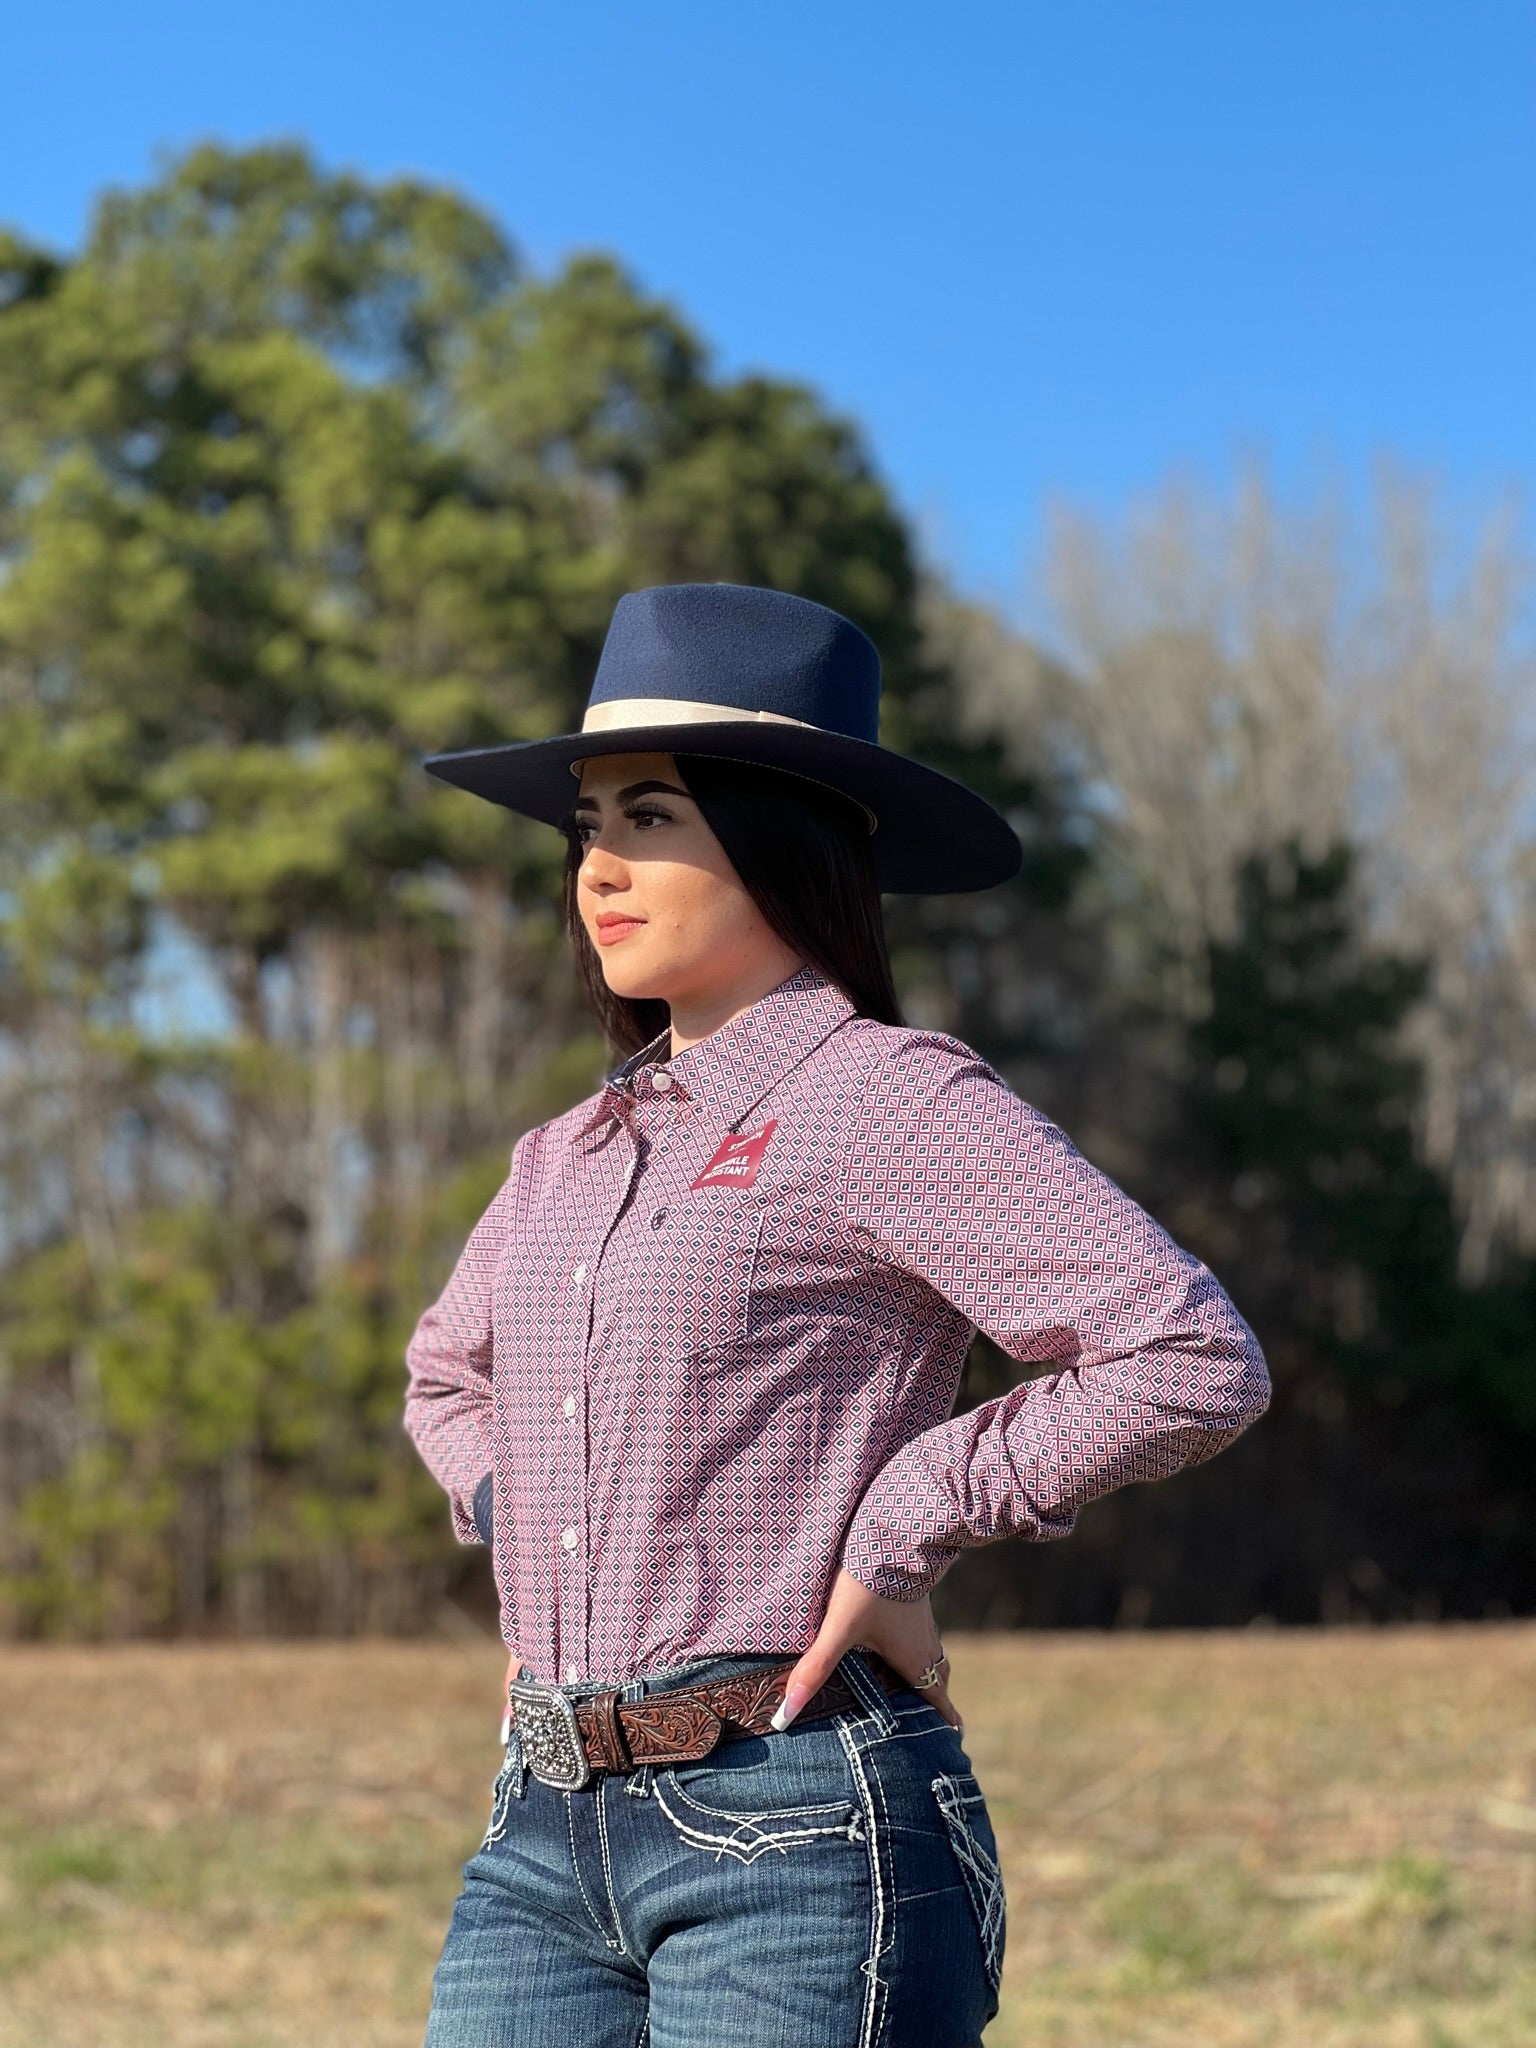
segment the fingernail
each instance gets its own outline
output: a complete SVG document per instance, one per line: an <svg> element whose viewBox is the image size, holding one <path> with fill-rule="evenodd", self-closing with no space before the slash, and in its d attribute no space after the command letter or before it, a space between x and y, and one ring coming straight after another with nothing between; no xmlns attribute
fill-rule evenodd
<svg viewBox="0 0 1536 2048"><path fill-rule="evenodd" d="M799 1684L792 1684L787 1687L783 1701L772 1717L770 1726L780 1733L791 1724L811 1696L809 1688Z"/></svg>

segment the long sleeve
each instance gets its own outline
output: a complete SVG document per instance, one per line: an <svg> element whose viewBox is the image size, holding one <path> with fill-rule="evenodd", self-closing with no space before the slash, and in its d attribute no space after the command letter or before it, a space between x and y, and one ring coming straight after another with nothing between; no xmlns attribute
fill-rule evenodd
<svg viewBox="0 0 1536 2048"><path fill-rule="evenodd" d="M1018 1361L1055 1366L999 1398L919 1433L887 1461L862 1495L845 1539L843 1567L875 1592L897 1600L922 1598L963 1549L1013 1534L1037 1541L1068 1535L1083 1504L1132 1481L1157 1479L1215 1456L1266 1409L1271 1388L1260 1346L1206 1266L1182 1249L1048 1119L1019 1099L985 1061L950 1037L917 1034L871 1074L844 1191L848 1224L869 1255L922 1279Z"/></svg>
<svg viewBox="0 0 1536 2048"><path fill-rule="evenodd" d="M403 1422L424 1463L448 1494L454 1535L465 1545L483 1541L474 1510L475 1493L492 1469L490 1438L492 1335L491 1302L492 1278L504 1250L513 1183L510 1175L471 1234L440 1297L421 1316L406 1350L408 1380Z"/></svg>

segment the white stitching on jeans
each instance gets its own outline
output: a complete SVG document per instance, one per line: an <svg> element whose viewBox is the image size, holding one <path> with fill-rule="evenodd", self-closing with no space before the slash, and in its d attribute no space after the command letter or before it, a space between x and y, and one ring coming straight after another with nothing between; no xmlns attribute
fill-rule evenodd
<svg viewBox="0 0 1536 2048"><path fill-rule="evenodd" d="M978 1921L987 1979L995 1992L1000 1978L1005 1926L1006 1902L1002 1873L971 1828L965 1808L985 1804L982 1793L965 1793L956 1778L941 1773L930 1782L937 1800Z"/></svg>
<svg viewBox="0 0 1536 2048"><path fill-rule="evenodd" d="M750 1817L723 1814L718 1817L738 1822L729 1835L711 1832L696 1826L670 1806L658 1780L654 1794L681 1839L690 1846L713 1854L717 1862L726 1854L747 1865L771 1849L786 1855L790 1847L822 1837L837 1836L852 1841L862 1838L862 1817L857 1807L850 1804L842 1809L848 1817L840 1823L775 1830L764 1829Z"/></svg>
<svg viewBox="0 0 1536 2048"><path fill-rule="evenodd" d="M618 1945L622 1953L631 1954L622 1924L615 1892L605 1811L605 1785L610 1780L604 1779L595 1789L594 1794L601 1861L615 1930L619 1938Z"/></svg>
<svg viewBox="0 0 1536 2048"><path fill-rule="evenodd" d="M763 1814L743 1814L734 1810L715 1808L693 1795L679 1780L674 1770L665 1774L677 1797L698 1812L739 1823L751 1824L771 1820L804 1819L825 1814L850 1811L850 1802L845 1800L787 1808L775 1808Z"/></svg>
<svg viewBox="0 0 1536 2048"><path fill-rule="evenodd" d="M488 1826L477 1853L482 1853L505 1833L511 1793L511 1778L514 1759L507 1753L493 1783L492 1810Z"/></svg>
<svg viewBox="0 0 1536 2048"><path fill-rule="evenodd" d="M872 1727L880 1737L888 1736L895 1731L897 1724L896 1713L891 1706L889 1697L867 1672L855 1654L846 1657L839 1667L861 1705L860 1721Z"/></svg>
<svg viewBox="0 0 1536 2048"><path fill-rule="evenodd" d="M890 1944L882 1945L886 1916L886 1902L879 1825L857 1737L858 1721L853 1717L841 1714L832 1717L863 1804L866 1819L871 1879L871 1952L859 1968L868 1981L857 2048L875 2048L883 2023L885 2000L890 1986L879 1976L879 1960Z"/></svg>
<svg viewBox="0 0 1536 2048"><path fill-rule="evenodd" d="M574 1829L572 1801L574 1794L566 1791L563 1796L565 1802L568 1830L572 1856L572 1866L577 1885L589 1915L607 1947L622 1952L621 1944L613 1939L605 1930L588 1892L581 1872Z"/></svg>

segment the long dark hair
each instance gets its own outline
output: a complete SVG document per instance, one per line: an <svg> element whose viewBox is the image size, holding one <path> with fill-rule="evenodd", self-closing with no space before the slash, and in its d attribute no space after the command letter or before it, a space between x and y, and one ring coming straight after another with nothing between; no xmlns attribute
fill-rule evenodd
<svg viewBox="0 0 1536 2048"><path fill-rule="evenodd" d="M678 773L767 924L810 965L822 972L854 1003L857 1013L888 1024L901 1024L865 814L855 803L824 785L784 770L703 755L676 754ZM623 1057L640 1050L669 1026L669 1007L663 1000L618 997L608 986L579 912L577 876L585 850L574 833L568 839L563 888L564 916L584 991L614 1050Z"/></svg>

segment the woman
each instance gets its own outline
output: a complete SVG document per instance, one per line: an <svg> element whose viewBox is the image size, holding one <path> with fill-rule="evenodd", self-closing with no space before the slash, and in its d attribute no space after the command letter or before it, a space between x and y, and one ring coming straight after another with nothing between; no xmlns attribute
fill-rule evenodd
<svg viewBox="0 0 1536 2048"><path fill-rule="evenodd" d="M1094 1496L1209 1459L1265 1408L1269 1384L1258 1345L1212 1277L956 1037L901 1027L881 925L880 891L978 889L1014 874L1021 854L1009 826L973 792L877 745L879 663L872 644L836 612L774 591L685 584L628 595L614 612L581 734L432 758L432 773L567 831L566 921L595 1011L624 1060L597 1094L518 1140L507 1178L409 1345L406 1427L448 1494L457 1537L491 1542L510 1665L505 1757L435 1973L427 2048L962 2048L996 2011L1005 1917L994 1835L962 1741L928 1595L961 1549L1005 1536L1062 1537ZM978 1327L1039 1373L1002 1398L951 1418L964 1353Z"/></svg>

